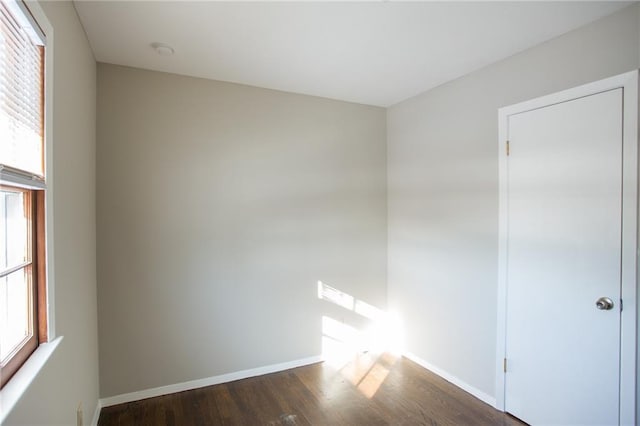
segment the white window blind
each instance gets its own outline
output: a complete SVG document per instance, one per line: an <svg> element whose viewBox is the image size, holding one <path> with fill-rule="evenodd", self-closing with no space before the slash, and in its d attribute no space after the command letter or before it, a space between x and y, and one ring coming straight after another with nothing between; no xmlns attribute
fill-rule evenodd
<svg viewBox="0 0 640 426"><path fill-rule="evenodd" d="M12 0L0 0L0 181L28 186L42 187L44 173L43 154L44 150L43 125L43 42L38 35L39 31L30 22L30 17L23 12L24 6Z"/></svg>

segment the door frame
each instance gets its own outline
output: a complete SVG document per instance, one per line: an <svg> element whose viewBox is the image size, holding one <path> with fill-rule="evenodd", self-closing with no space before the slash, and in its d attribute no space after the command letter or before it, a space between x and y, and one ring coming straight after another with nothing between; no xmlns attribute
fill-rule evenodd
<svg viewBox="0 0 640 426"><path fill-rule="evenodd" d="M507 148L509 116L520 113L619 88L623 88L623 105L622 216L621 272L623 309L621 315L621 335L620 408L619 417L621 425L635 425L637 400L636 401L637 305L638 247L637 242L638 216L638 71L636 70L556 93L498 109L499 137L499 233L498 262L498 291L496 369L496 408L505 411L505 385L504 360L506 356L507 259L508 223L508 200L507 181L508 173Z"/></svg>

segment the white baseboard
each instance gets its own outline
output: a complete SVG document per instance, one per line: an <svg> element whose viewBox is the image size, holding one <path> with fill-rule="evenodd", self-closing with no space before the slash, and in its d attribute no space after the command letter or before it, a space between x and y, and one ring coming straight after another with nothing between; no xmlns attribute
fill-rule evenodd
<svg viewBox="0 0 640 426"><path fill-rule="evenodd" d="M99 399L91 425L96 426L98 421L101 408L163 395L219 384L282 371L324 361L320 355L307 358L276 364L200 379L128 393ZM489 395L447 372L420 358L411 352L402 354L407 358L424 368L427 369L493 407L496 407L496 398Z"/></svg>
<svg viewBox="0 0 640 426"><path fill-rule="evenodd" d="M209 386L243 379L286 370L316 363L323 361L322 356L314 356L307 358L240 371L221 375L164 386L108 397L100 399L99 403L101 407L107 407L115 405L144 399Z"/></svg>
<svg viewBox="0 0 640 426"><path fill-rule="evenodd" d="M472 386L460 379L441 369L418 357L414 354L409 352L404 354L404 356L422 367L427 369L477 398L493 407L497 406L496 398L489 395Z"/></svg>
<svg viewBox="0 0 640 426"><path fill-rule="evenodd" d="M91 426L97 426L102 406L101 400L98 400L96 404L96 408L95 408L93 417L91 422Z"/></svg>

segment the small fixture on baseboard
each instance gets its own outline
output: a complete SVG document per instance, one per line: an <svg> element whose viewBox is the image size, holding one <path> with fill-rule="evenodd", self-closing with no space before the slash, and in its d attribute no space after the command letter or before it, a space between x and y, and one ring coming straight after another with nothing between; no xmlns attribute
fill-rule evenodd
<svg viewBox="0 0 640 426"><path fill-rule="evenodd" d="M77 426L84 426L83 415L82 401L80 401L77 408L76 415L76 422Z"/></svg>
<svg viewBox="0 0 640 426"><path fill-rule="evenodd" d="M155 43L151 43L151 46L159 55L164 56L170 56L174 54L174 49L170 46L164 43L154 42Z"/></svg>

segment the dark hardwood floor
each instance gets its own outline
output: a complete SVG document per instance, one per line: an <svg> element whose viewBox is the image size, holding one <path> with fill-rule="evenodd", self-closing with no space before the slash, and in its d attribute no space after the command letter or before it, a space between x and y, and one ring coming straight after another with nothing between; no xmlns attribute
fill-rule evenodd
<svg viewBox="0 0 640 426"><path fill-rule="evenodd" d="M518 420L496 410L446 381L405 358L385 354L378 356L364 354L344 365L337 367L321 363L257 377L104 408L101 412L98 426L153 425L367 425L523 425Z"/></svg>

